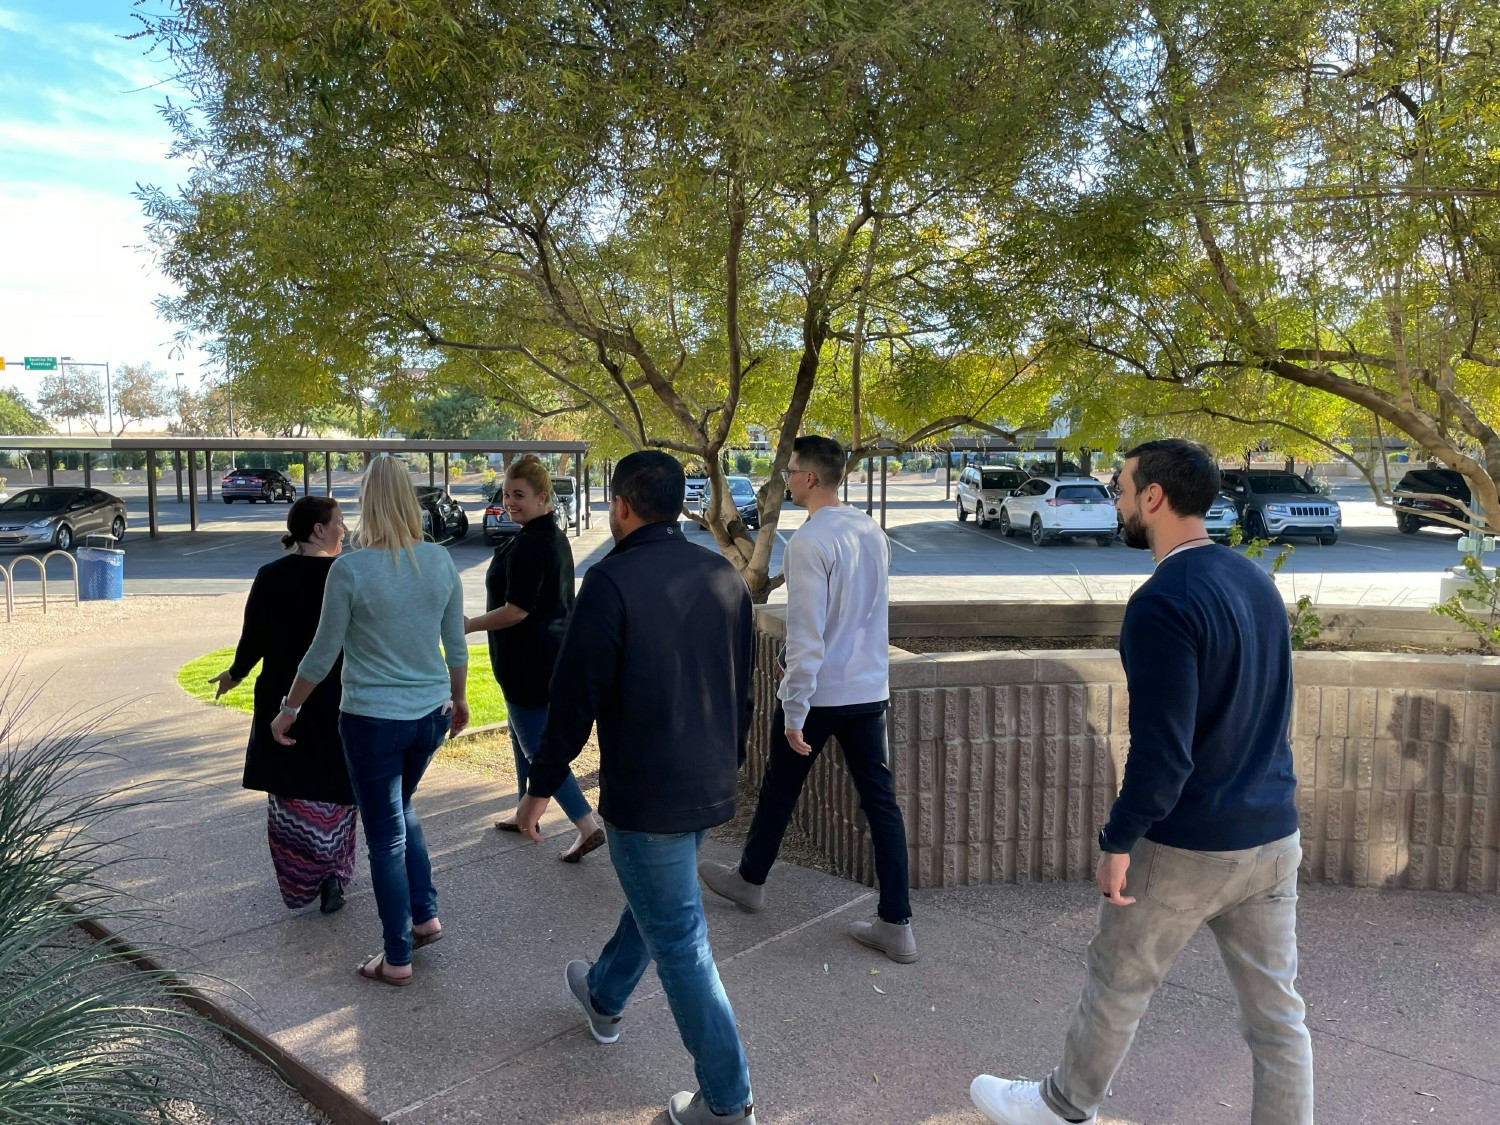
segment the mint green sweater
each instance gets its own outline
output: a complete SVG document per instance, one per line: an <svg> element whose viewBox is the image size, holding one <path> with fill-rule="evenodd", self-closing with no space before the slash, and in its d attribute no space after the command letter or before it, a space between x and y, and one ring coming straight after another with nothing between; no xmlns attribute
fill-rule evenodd
<svg viewBox="0 0 1500 1125"><path fill-rule="evenodd" d="M417 566L401 551L394 562L388 549L361 549L340 556L329 569L316 636L297 669L300 677L316 683L327 676L342 649L344 655L342 712L380 719L413 720L427 715L451 699L449 668L464 667L468 661L460 577L446 548L423 542L413 548Z"/></svg>

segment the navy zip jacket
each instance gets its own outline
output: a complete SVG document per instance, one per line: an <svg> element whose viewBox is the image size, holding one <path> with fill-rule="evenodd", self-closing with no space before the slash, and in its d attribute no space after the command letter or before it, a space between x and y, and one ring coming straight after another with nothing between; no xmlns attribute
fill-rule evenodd
<svg viewBox="0 0 1500 1125"><path fill-rule="evenodd" d="M600 752L600 815L616 829L675 834L713 827L732 819L738 766L742 763L751 720L754 631L750 596L743 580L723 556L687 542L674 521L640 527L585 573L551 680L548 718L538 752L530 764L528 794L552 797L596 722Z"/></svg>
<svg viewBox="0 0 1500 1125"><path fill-rule="evenodd" d="M1291 835L1298 827L1294 769L1288 735L1292 695L1290 636L1286 608L1273 582L1256 565L1226 547L1208 546L1187 549L1162 561L1153 576L1129 599L1119 645L1129 689L1130 746L1122 788L1099 841L1106 852L1128 852L1140 837L1172 847L1198 851L1232 851L1253 848Z"/></svg>

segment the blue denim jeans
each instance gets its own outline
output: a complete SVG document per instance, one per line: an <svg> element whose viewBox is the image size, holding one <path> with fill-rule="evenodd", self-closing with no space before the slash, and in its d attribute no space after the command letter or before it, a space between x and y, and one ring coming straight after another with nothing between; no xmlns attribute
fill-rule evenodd
<svg viewBox="0 0 1500 1125"><path fill-rule="evenodd" d="M518 782L518 798L525 797L530 761L538 751L548 712L546 707L534 707L515 705L506 699L507 717ZM571 822L575 822L592 813L592 809L570 769L553 798Z"/></svg>
<svg viewBox="0 0 1500 1125"><path fill-rule="evenodd" d="M436 894L425 839L411 799L427 767L448 732L451 717L440 708L417 720L392 720L340 713L339 727L349 773L366 838L372 883L382 926L386 964L403 967L412 961L412 925L424 923L437 916Z"/></svg>
<svg viewBox="0 0 1500 1125"><path fill-rule="evenodd" d="M684 1045L694 1059L699 1089L715 1114L738 1113L751 1099L748 1065L730 1003L720 979L709 942L696 869L698 848L705 833L660 834L625 831L606 825L610 854L627 901L617 929L588 975L588 988L595 1006L606 1015L622 1014L636 985L653 959Z"/></svg>
<svg viewBox="0 0 1500 1125"><path fill-rule="evenodd" d="M1125 891L1137 901L1124 907L1101 902L1098 929L1087 950L1087 981L1067 1036L1063 1061L1043 1084L1043 1097L1055 1113L1067 1118L1082 1118L1101 1105L1151 999L1183 947L1203 924L1212 931L1239 1002L1241 1030L1254 1059L1251 1125L1313 1125L1313 1060L1304 1004L1295 987L1298 965L1296 934L1297 873L1301 857L1299 833L1259 847L1233 852L1194 852L1140 840L1131 851Z"/></svg>

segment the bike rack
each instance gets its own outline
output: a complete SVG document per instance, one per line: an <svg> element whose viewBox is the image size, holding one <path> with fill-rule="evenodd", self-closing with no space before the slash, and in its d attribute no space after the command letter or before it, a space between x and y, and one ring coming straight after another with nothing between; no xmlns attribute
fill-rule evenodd
<svg viewBox="0 0 1500 1125"><path fill-rule="evenodd" d="M76 560L70 553L59 550L52 550L41 556L21 555L8 564L0 563L0 574L5 582L7 622L13 621L14 611L14 586L15 578L14 567L22 562L30 562L38 568L41 589L43 614L47 612L49 604L47 585L46 563L53 557L61 557L67 560L72 570L72 581L75 606L81 604L81 593L78 568Z"/></svg>

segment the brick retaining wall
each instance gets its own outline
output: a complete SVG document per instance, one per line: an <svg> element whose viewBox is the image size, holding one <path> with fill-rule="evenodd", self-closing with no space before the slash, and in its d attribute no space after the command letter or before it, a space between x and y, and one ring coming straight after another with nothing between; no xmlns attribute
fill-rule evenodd
<svg viewBox="0 0 1500 1125"><path fill-rule="evenodd" d="M1127 693L1116 652L1091 650L916 655L892 649L891 762L909 833L912 886L1092 878L1097 831L1108 815L1128 747ZM1485 892L1500 890L1500 658L1299 652L1294 658L1296 693L1291 734L1298 776L1306 877L1315 882ZM864 820L838 754L828 754L816 765L795 816L840 875L872 884L873 864ZM756 718L748 768L762 771L775 699L769 670L783 634L784 607L760 607ZM993 606L965 605L961 608L893 606L892 630L947 624L967 631L951 635L995 635L999 630L983 616ZM1070 635L1098 631L1113 606L1046 606L1046 616ZM1372 610L1333 610L1365 628ZM1433 619L1423 611L1408 611L1420 629Z"/></svg>

